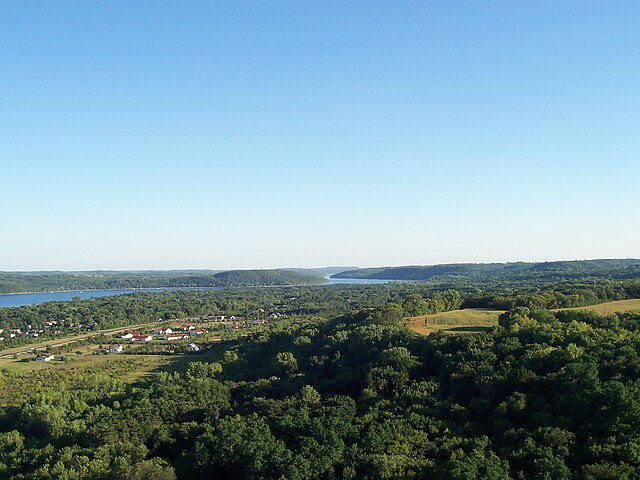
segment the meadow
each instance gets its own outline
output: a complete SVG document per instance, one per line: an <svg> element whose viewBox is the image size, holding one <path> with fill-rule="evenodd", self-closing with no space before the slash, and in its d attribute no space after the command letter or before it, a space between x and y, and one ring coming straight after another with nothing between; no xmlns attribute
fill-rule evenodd
<svg viewBox="0 0 640 480"><path fill-rule="evenodd" d="M444 331L450 333L475 333L487 330L498 325L498 316L505 311L501 310L486 309L470 309L454 310L435 314L412 317L405 320L403 324L412 331L421 335L427 335L439 331Z"/></svg>
<svg viewBox="0 0 640 480"><path fill-rule="evenodd" d="M622 300L609 302L587 306L571 308L566 308L561 310L565 310L578 311L576 310L591 311L603 315L608 315L614 313L620 313L628 311L640 311L640 299L631 299L627 300ZM553 310L558 311L559 309Z"/></svg>

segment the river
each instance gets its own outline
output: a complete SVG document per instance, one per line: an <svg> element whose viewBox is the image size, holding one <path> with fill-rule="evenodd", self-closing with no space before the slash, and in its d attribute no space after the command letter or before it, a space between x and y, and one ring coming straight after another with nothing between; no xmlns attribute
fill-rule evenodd
<svg viewBox="0 0 640 480"><path fill-rule="evenodd" d="M102 290L64 291L11 294L4 294L0 295L0 308L15 307L27 305L35 305L52 301L69 301L76 297L83 299L141 292L155 292L179 290L217 290L221 287L169 287L165 288ZM387 283L391 280L348 279L327 278L327 282L323 285L350 284L378 284Z"/></svg>

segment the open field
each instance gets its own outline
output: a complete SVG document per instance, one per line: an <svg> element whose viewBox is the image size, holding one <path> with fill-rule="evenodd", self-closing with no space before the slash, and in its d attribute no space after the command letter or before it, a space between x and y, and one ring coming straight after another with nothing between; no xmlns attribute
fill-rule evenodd
<svg viewBox="0 0 640 480"><path fill-rule="evenodd" d="M163 355L84 355L76 357L72 354L65 354L66 361L54 360L47 362L24 362L10 358L0 359L0 370L6 372L5 382L0 391L0 408L13 401L28 389L26 385L45 385L57 382L68 382L83 376L97 373L108 375L128 383L132 383L157 371L166 369L173 362L182 360L179 356Z"/></svg>
<svg viewBox="0 0 640 480"><path fill-rule="evenodd" d="M563 310L579 310L592 311L602 315L608 315L612 313L619 313L627 311L640 311L640 299L632 299L630 300L623 300L610 302L588 306L563 309L558 309L554 311Z"/></svg>
<svg viewBox="0 0 640 480"><path fill-rule="evenodd" d="M127 380L133 380L138 377L142 376L150 370L167 363L176 356L168 355L118 355L114 354L108 355L94 355L84 347L81 354L73 353L65 353L48 362L23 361L22 358L15 359L10 357L0 358L0 369L5 369L10 372L15 373L26 373L39 370L51 369L78 370L83 370L109 362L117 364L130 362L134 359L137 366ZM65 361L59 360L58 357L64 357Z"/></svg>
<svg viewBox="0 0 640 480"><path fill-rule="evenodd" d="M463 309L422 316L408 318L402 323L409 329L421 335L426 335L438 331L445 331L449 333L472 333L484 331L492 327L497 325L498 316L505 311L501 310L483 309Z"/></svg>

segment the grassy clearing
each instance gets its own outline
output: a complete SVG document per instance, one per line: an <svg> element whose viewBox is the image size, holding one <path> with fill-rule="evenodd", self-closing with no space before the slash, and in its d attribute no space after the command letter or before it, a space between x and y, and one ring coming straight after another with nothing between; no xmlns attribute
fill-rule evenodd
<svg viewBox="0 0 640 480"><path fill-rule="evenodd" d="M0 408L10 403L15 403L17 399L41 388L49 387L53 385L68 383L84 375L94 373L105 374L122 380L127 383L132 383L159 370L166 370L168 365L177 360L176 356L134 355L107 355L79 356L75 358L67 354L67 361L53 360L46 362L24 362L8 358L0 359Z"/></svg>
<svg viewBox="0 0 640 480"><path fill-rule="evenodd" d="M50 369L80 372L95 367L113 368L118 369L127 364L135 365L136 369L122 376L125 381L132 381L147 374L152 370L167 364L176 356L167 355L95 355L85 352L79 355L73 352L60 355L65 360L60 360L58 356L53 360L46 362L23 361L24 358L32 358L23 356L16 358L6 357L0 359L0 370L5 368L8 372L23 374Z"/></svg>
<svg viewBox="0 0 640 480"><path fill-rule="evenodd" d="M408 318L403 322L406 327L415 332L421 335L426 335L438 331L445 331L449 333L475 333L485 331L492 327L497 325L498 317L504 310L480 309L464 309L435 314Z"/></svg>
<svg viewBox="0 0 640 480"><path fill-rule="evenodd" d="M608 315L612 313L619 313L629 311L640 311L640 299L632 299L630 300L623 300L604 303L595 305L571 308L560 310L577 310L592 311L602 315Z"/></svg>

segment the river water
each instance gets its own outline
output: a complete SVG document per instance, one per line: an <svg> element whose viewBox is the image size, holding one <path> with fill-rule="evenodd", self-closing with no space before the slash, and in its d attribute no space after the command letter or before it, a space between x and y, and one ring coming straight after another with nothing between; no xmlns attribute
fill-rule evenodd
<svg viewBox="0 0 640 480"><path fill-rule="evenodd" d="M202 287L198 288L182 287L175 287L173 288L137 289L105 290L63 291L45 292L18 294L6 294L0 295L0 308L24 306L25 305L34 305L52 301L69 301L76 297L83 299L98 297L110 296L122 294L131 294L137 292L157 292L173 290L217 290L221 288L217 287ZM388 280L350 279L327 278L327 283L323 285L348 284L375 284L388 283Z"/></svg>

